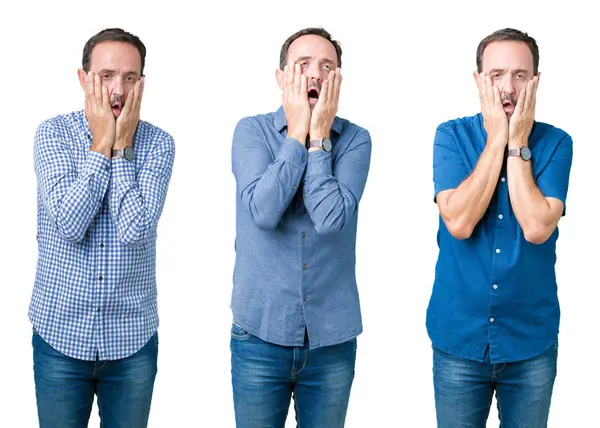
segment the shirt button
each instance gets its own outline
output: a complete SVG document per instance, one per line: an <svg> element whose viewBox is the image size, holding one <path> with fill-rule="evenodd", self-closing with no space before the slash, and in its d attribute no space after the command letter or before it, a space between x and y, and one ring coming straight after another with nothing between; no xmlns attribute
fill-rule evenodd
<svg viewBox="0 0 600 428"><path fill-rule="evenodd" d="M104 244L102 243L100 243L100 248L104 248Z"/></svg>
<svg viewBox="0 0 600 428"><path fill-rule="evenodd" d="M306 270L308 267L309 266L305 263L303 266L304 269Z"/></svg>
<svg viewBox="0 0 600 428"><path fill-rule="evenodd" d="M98 280L99 278L99 280L103 280L103 276L99 276Z"/></svg>
<svg viewBox="0 0 600 428"><path fill-rule="evenodd" d="M493 288L494 290L498 289L498 285L497 284L493 284Z"/></svg>
<svg viewBox="0 0 600 428"><path fill-rule="evenodd" d="M303 240L304 239L306 238L306 232L302 232L301 236Z"/></svg>
<svg viewBox="0 0 600 428"><path fill-rule="evenodd" d="M492 316L489 320L492 324L495 320Z"/></svg>
<svg viewBox="0 0 600 428"><path fill-rule="evenodd" d="M302 161L305 161L305 156L302 156Z"/></svg>
<svg viewBox="0 0 600 428"><path fill-rule="evenodd" d="M307 195L305 192L303 195L303 198L306 198L307 196Z"/></svg>
<svg viewBox="0 0 600 428"><path fill-rule="evenodd" d="M298 187L294 186L293 185L292 190L296 190L297 188Z"/></svg>
<svg viewBox="0 0 600 428"><path fill-rule="evenodd" d="M497 254L501 252L500 249L496 249L495 251Z"/></svg>
<svg viewBox="0 0 600 428"><path fill-rule="evenodd" d="M100 307L98 307L95 309L97 313L98 312L100 311Z"/></svg>
<svg viewBox="0 0 600 428"><path fill-rule="evenodd" d="M307 299L307 296L305 295L304 294L303 298L306 302Z"/></svg>
<svg viewBox="0 0 600 428"><path fill-rule="evenodd" d="M499 219L503 219L503 215L501 214L499 214L498 217Z"/></svg>
<svg viewBox="0 0 600 428"><path fill-rule="evenodd" d="M507 181L506 180L505 177L502 177L501 180L503 182Z"/></svg>

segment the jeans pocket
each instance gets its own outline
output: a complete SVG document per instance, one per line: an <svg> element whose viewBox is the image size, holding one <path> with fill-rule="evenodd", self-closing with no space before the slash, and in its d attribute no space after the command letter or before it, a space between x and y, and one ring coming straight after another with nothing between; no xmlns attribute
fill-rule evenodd
<svg viewBox="0 0 600 428"><path fill-rule="evenodd" d="M231 331L231 337L238 340L242 340L247 339L250 335L244 328L237 324L235 322L232 322Z"/></svg>

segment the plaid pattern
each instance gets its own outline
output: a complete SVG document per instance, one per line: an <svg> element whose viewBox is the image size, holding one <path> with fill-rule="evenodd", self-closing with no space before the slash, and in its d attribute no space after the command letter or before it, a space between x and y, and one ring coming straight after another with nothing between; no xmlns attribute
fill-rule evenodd
<svg viewBox="0 0 600 428"><path fill-rule="evenodd" d="M175 150L173 137L145 121L140 121L134 136L135 159L131 162L122 158L110 160L101 154L91 151L92 136L83 110L45 120L37 129L34 148L34 162L38 185L38 207L37 222L38 260L34 287L29 310L29 319L42 338L58 351L71 357L84 360L116 360L132 355L146 343L158 328L155 267L156 229L164 204L171 176Z"/></svg>

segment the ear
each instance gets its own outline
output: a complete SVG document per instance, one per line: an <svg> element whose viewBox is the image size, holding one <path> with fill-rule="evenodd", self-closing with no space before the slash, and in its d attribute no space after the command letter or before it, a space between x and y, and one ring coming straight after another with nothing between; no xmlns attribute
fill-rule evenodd
<svg viewBox="0 0 600 428"><path fill-rule="evenodd" d="M85 91L86 87L86 78L87 74L84 70L80 68L77 72L78 73L78 77L80 84L81 88Z"/></svg>
<svg viewBox="0 0 600 428"><path fill-rule="evenodd" d="M276 72L276 78L278 85L281 90L283 90L285 82L285 73L282 69L278 68L277 68L275 72Z"/></svg>

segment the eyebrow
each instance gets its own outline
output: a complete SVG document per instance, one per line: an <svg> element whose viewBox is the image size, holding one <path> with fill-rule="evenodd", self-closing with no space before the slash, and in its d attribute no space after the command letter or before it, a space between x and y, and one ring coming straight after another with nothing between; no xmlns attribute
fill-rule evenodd
<svg viewBox="0 0 600 428"><path fill-rule="evenodd" d="M296 63L306 60L310 60L314 59L313 57L309 56L302 56L298 58L297 58L295 62ZM334 61L330 59L326 58L322 60L321 63L325 63L334 64Z"/></svg>
<svg viewBox="0 0 600 428"><path fill-rule="evenodd" d="M529 74L529 71L526 69L517 69L512 71L512 74L518 74L520 73L525 74ZM504 69L494 68L496 69L491 69L488 74L497 73L503 73L507 71L508 70Z"/></svg>
<svg viewBox="0 0 600 428"><path fill-rule="evenodd" d="M115 72L114 70L110 69L103 69L97 74L102 74L107 73L114 74ZM126 75L138 75L138 72L134 70L131 70L124 73Z"/></svg>

